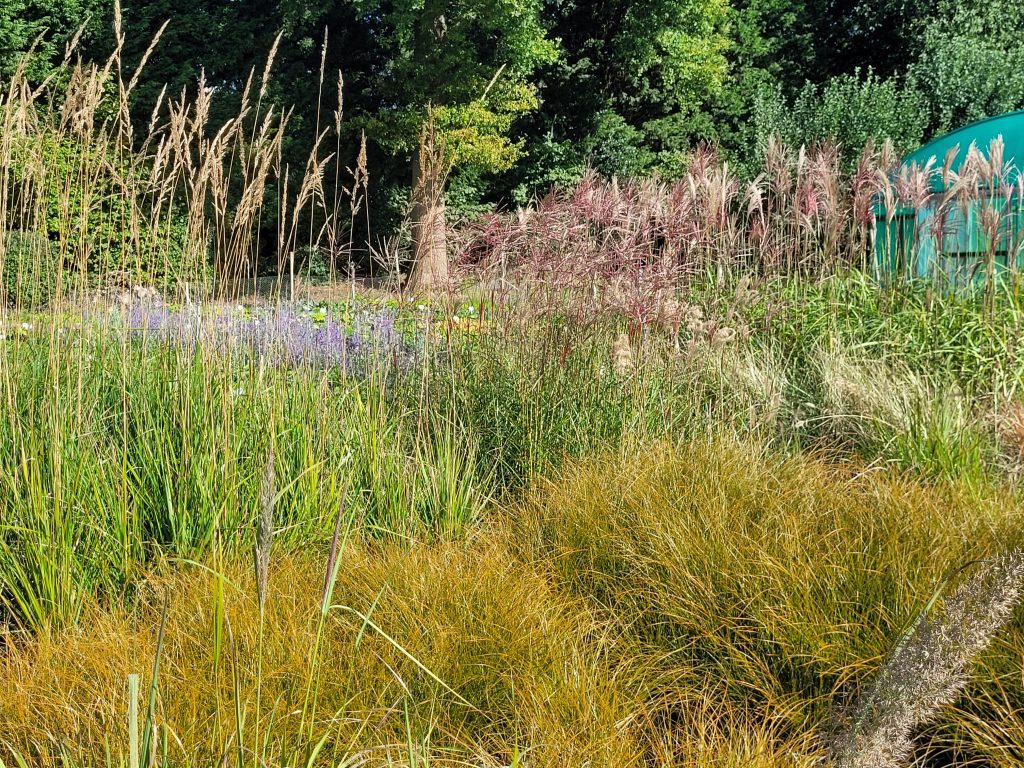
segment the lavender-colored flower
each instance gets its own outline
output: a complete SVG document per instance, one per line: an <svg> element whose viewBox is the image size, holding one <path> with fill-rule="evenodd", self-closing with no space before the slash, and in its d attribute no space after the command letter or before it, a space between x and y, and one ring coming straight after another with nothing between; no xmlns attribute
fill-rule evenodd
<svg viewBox="0 0 1024 768"><path fill-rule="evenodd" d="M320 369L339 369L358 376L374 359L387 359L401 364L415 357L413 345L397 330L394 314L387 311L358 314L350 327L321 312L319 321L286 306L269 311L205 313L197 309L174 311L161 304L136 303L125 310L124 322L129 333L143 343L156 343L179 347L191 353L201 350L227 356L240 355L275 365L302 366Z"/></svg>

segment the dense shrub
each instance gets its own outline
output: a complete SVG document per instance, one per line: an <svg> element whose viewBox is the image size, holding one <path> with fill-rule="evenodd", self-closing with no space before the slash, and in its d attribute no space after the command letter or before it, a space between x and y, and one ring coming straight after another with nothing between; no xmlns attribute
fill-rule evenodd
<svg viewBox="0 0 1024 768"><path fill-rule="evenodd" d="M66 273L89 279L113 280L124 283L136 281L162 283L184 277L195 280L197 264L186 264L188 248L185 221L173 212L153 211L147 191L146 167L128 159L99 140L42 129L31 134L12 136L6 194L9 203L3 227L15 231L25 219L33 223L39 236L51 242L46 249L35 249L47 273Z"/></svg>
<svg viewBox="0 0 1024 768"><path fill-rule="evenodd" d="M865 143L891 140L896 149L901 152L916 148L921 142L928 124L927 103L916 90L894 79L884 80L869 70L835 77L822 84L808 82L790 103L778 86L768 88L759 94L754 113L755 130L762 142L771 136L779 136L794 146L819 142L836 142L841 147L847 167L853 167Z"/></svg>
<svg viewBox="0 0 1024 768"><path fill-rule="evenodd" d="M39 233L14 230L7 233L6 244L0 244L0 304L17 305L24 309L37 309L47 304L54 298L59 283L64 277L60 262L59 249L46 236Z"/></svg>
<svg viewBox="0 0 1024 768"><path fill-rule="evenodd" d="M1021 108L1024 104L1024 55L1018 43L1024 27L1024 8L1015 0L991 0L967 2L960 0L938 0L933 17L927 21L921 36L922 48L920 56L908 69L910 82L924 95L930 126L935 133L942 133L983 118Z"/></svg>

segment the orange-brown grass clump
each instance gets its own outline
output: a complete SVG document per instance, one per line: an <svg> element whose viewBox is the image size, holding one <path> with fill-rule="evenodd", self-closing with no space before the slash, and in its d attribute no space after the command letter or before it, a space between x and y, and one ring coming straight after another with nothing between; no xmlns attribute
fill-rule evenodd
<svg viewBox="0 0 1024 768"><path fill-rule="evenodd" d="M1022 545L1021 509L1016 499L996 493L981 494L944 483L923 484L897 474L803 457L773 458L765 447L720 442L710 445L654 448L642 454L581 466L563 475L511 517L512 541L520 559L532 561L571 593L586 597L610 621L623 623L635 644L645 647L649 695L636 707L664 723L691 724L692 717L675 698L682 691L701 691L732 717L747 716L793 736L814 727L822 735L841 723L847 703L874 678L873 672L957 567ZM989 651L965 695L922 735L925 750L949 750L1009 766L1024 758L1024 689L1020 676L1024 654L1024 624L1019 619L995 649Z"/></svg>
<svg viewBox="0 0 1024 768"><path fill-rule="evenodd" d="M165 594L168 600L157 717L174 764L216 765L225 753L234 761L236 676L241 704L246 754L258 748L269 764L285 764L326 736L323 764L336 764L344 756L380 765L409 752L410 743L437 762L485 756L508 762L516 749L530 748L534 765L575 765L589 759L604 765L629 765L639 753L627 695L600 649L606 632L582 600L558 592L492 540L437 546L346 547L334 592L335 603L311 668L324 579L323 562L298 554L273 558L262 635L254 580L244 563L226 567L225 613L230 631L217 659L214 635L219 577L205 568L182 567L150 579L135 608L91 609L77 630L40 636L25 647L10 648L0 668L0 733L34 764L50 764L64 748L83 765L101 765L105 739L111 738L116 751L127 747L125 679L132 672L146 672L152 664ZM259 680L264 711L253 712Z"/></svg>
<svg viewBox="0 0 1024 768"><path fill-rule="evenodd" d="M166 619L156 702L154 750L172 765L209 766L261 760L263 765L310 765L751 766L766 768L809 766L822 759L829 730L909 625L956 566L1021 544L1020 513L1013 500L993 492L974 496L948 485L925 486L892 474L826 463L813 457L768 458L765 449L724 440L678 448L664 445L571 466L515 507L496 511L466 539L434 544L348 540L322 632L318 630L327 552L272 552L264 616L249 564L165 564L147 582L132 605L92 606L76 628L12 641L0 659L0 742L34 765L106 766L128 752L126 678L151 668L166 598ZM1024 696L1019 675L1024 634L1018 621L985 656L963 696L918 735L918 757L943 754L1008 766L1020 759Z"/></svg>

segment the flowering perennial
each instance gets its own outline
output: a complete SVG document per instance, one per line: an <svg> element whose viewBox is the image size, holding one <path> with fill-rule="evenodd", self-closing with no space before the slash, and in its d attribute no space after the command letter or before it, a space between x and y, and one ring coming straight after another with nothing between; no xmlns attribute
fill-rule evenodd
<svg viewBox="0 0 1024 768"><path fill-rule="evenodd" d="M194 308L174 310L160 303L137 303L124 311L123 318L127 332L146 343L160 343L178 346L192 353L201 349L228 355L243 354L274 365L305 366L322 369L337 368L350 372L361 370L372 360L385 359L398 363L409 362L415 357L415 342L404 337L396 327L394 314L388 311L362 312L348 324L324 313L318 318L309 317L288 306L273 310L241 310L213 313Z"/></svg>

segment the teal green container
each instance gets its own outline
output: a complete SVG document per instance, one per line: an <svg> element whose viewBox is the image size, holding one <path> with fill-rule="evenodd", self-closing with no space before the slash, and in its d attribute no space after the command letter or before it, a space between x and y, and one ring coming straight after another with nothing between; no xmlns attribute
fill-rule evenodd
<svg viewBox="0 0 1024 768"><path fill-rule="evenodd" d="M992 254L994 273L1001 276L1022 266L1022 236L1024 229L1019 165L1024 165L1024 114L1024 109L973 123L936 139L907 156L902 165L924 167L930 163L936 171L930 179L930 193L919 207L898 203L895 210L889 211L882 200L876 200L875 211L876 226L874 255L875 267L881 280L903 277L929 278L954 287L973 285L985 281L986 263ZM959 174L972 144L987 158L992 142L998 138L1003 141L1003 157L1006 170L1001 190L979 189L975 200L965 207L958 204L941 207L946 191L941 171L950 152L955 152L949 169ZM983 224L983 215L986 207L998 212L999 229L992 244Z"/></svg>

